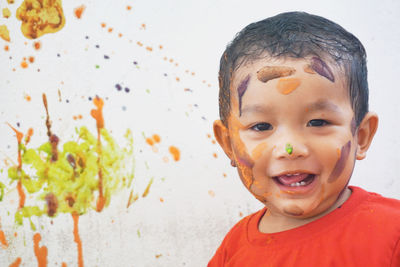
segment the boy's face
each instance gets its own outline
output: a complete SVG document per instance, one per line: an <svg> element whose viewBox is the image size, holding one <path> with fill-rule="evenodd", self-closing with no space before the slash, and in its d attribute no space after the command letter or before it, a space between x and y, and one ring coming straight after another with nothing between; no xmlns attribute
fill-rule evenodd
<svg viewBox="0 0 400 267"><path fill-rule="evenodd" d="M258 60L239 68L234 74L231 86L231 110L227 128L219 121L215 122L214 127L216 137L226 153L237 167L242 181L251 193L274 212L286 216L304 218L315 216L330 208L336 201L346 186L351 176L359 146L354 116L343 75L323 60L314 57L307 59L268 60L264 59Z"/></svg>

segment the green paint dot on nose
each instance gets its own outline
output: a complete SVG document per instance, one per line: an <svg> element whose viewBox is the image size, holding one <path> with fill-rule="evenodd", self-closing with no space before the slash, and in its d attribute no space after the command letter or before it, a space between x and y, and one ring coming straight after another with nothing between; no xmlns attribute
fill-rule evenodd
<svg viewBox="0 0 400 267"><path fill-rule="evenodd" d="M291 155L293 151L293 148L291 144L287 143L285 149L288 154Z"/></svg>

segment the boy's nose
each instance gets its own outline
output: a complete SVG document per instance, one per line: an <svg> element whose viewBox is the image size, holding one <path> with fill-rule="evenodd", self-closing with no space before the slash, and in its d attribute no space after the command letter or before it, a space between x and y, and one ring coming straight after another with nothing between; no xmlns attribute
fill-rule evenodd
<svg viewBox="0 0 400 267"><path fill-rule="evenodd" d="M302 140L289 139L286 141L280 141L275 147L273 151L273 154L275 158L280 159L286 158L291 159L293 159L301 157L307 157L309 153L309 151L306 145Z"/></svg>

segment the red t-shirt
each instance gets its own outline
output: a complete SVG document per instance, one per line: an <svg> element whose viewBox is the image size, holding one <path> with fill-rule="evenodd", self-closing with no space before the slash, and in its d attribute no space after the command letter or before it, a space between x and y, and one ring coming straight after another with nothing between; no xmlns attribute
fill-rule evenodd
<svg viewBox="0 0 400 267"><path fill-rule="evenodd" d="M324 267L331 266L390 267L400 267L400 201L383 197L377 194L367 192L357 187L350 187L352 191L350 198L339 208L319 219L297 228L281 232L269 234L261 233L258 229L258 224L266 210L266 208L246 217L234 226L226 236L214 256L209 263L208 267L224 266L231 267L235 266L242 267L246 266L281 267Z"/></svg>

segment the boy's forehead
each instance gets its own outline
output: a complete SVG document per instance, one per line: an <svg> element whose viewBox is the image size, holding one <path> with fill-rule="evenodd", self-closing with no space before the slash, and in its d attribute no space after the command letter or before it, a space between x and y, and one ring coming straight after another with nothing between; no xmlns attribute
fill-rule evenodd
<svg viewBox="0 0 400 267"><path fill-rule="evenodd" d="M253 80L255 78L259 81L265 83L273 79L294 76L302 72L310 74L316 74L325 78L333 83L340 83L344 86L347 87L346 77L343 69L335 63L328 59L323 59L313 56L299 59L295 58L273 58L267 57L249 61L246 61L233 72L231 79L230 89L235 92L242 81L249 75L250 75Z"/></svg>
<svg viewBox="0 0 400 267"><path fill-rule="evenodd" d="M322 98L327 91L330 96L332 92L336 96L340 95L339 100L350 103L350 97L347 89L347 85L345 75L337 65L316 57L311 57L302 59L295 59L291 58L287 59L272 59L268 58L255 60L242 65L234 72L231 83L231 101L235 102L234 106L238 105L240 115L244 104L243 99L247 91L251 88L264 88L269 91L272 87L282 95L288 95L297 90L303 90L312 86L318 88L330 88L333 90L323 91L314 90L314 96L320 92Z"/></svg>

